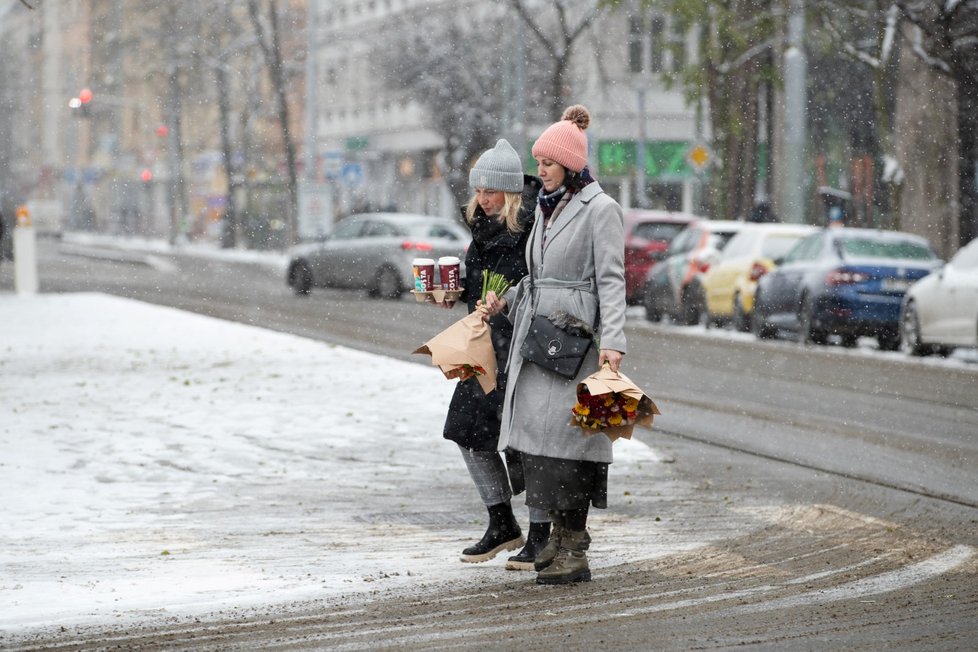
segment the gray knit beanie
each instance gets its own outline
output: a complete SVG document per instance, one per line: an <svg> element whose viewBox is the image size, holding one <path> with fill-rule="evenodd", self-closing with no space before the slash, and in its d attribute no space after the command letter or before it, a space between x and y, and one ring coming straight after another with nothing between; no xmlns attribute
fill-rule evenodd
<svg viewBox="0 0 978 652"><path fill-rule="evenodd" d="M494 148L486 151L481 155L470 171L469 178L469 184L472 189L479 188L512 192L522 192L524 185L523 169L519 155L506 139L499 139Z"/></svg>

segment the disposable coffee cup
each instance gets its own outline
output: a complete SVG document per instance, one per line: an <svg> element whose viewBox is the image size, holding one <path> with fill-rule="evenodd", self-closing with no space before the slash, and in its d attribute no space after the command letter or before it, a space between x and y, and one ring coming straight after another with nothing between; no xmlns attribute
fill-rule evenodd
<svg viewBox="0 0 978 652"><path fill-rule="evenodd" d="M455 256L446 256L438 259L438 264L442 288L446 290L460 290L460 259Z"/></svg>
<svg viewBox="0 0 978 652"><path fill-rule="evenodd" d="M422 292L431 292L434 288L435 260L427 258L417 258L412 261L412 266L414 278L415 291Z"/></svg>

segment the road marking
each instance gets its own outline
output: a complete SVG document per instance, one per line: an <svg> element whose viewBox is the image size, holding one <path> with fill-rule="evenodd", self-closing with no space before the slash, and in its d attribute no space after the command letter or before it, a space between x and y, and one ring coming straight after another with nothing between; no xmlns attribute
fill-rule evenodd
<svg viewBox="0 0 978 652"><path fill-rule="evenodd" d="M957 545L945 551L916 564L852 582L835 587L778 599L754 605L746 605L730 610L736 613L744 613L797 607L858 598L864 598L907 588L951 571L967 561L975 554L975 549L967 545Z"/></svg>

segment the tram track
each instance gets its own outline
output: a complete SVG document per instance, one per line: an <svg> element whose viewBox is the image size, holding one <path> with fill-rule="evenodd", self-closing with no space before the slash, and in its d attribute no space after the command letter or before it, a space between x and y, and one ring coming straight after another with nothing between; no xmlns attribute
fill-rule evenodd
<svg viewBox="0 0 978 652"><path fill-rule="evenodd" d="M865 475L832 469L825 465L812 464L735 445L716 441L706 438L662 428L656 428L656 434L698 443L715 448L752 456L756 458L780 463L803 469L863 483L920 497L978 510L978 502L964 498L931 491L924 488L917 488Z"/></svg>

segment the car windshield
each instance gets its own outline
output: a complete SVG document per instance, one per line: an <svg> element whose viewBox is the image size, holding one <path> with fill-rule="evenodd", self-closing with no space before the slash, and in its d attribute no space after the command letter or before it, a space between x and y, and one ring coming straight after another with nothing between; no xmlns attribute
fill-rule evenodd
<svg viewBox="0 0 978 652"><path fill-rule="evenodd" d="M642 222L636 225L632 233L635 237L647 240L657 240L669 242L683 229L684 225L673 223Z"/></svg>
<svg viewBox="0 0 978 652"><path fill-rule="evenodd" d="M718 251L722 251L726 245L737 232L732 231L730 232L715 232L710 235L710 245Z"/></svg>
<svg viewBox="0 0 978 652"><path fill-rule="evenodd" d="M906 240L887 240L867 238L851 237L840 239L839 244L840 250L845 257L860 258L884 258L922 260L931 260L935 258L934 253L925 245L917 242Z"/></svg>
<svg viewBox="0 0 978 652"><path fill-rule="evenodd" d="M428 237L458 239L458 236L449 228L441 224L434 224L426 222L419 222L415 223L410 223L402 225L403 230L411 237Z"/></svg>
<svg viewBox="0 0 978 652"><path fill-rule="evenodd" d="M802 236L792 235L773 235L766 239L762 245L762 256L772 259L783 258L798 242Z"/></svg>

